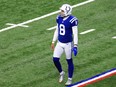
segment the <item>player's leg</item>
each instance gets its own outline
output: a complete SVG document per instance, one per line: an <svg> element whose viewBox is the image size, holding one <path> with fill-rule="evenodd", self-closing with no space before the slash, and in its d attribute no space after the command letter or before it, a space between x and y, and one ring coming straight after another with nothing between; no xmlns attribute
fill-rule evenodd
<svg viewBox="0 0 116 87"><path fill-rule="evenodd" d="M69 85L72 84L72 79L74 70L74 66L72 58L71 59L67 59L68 67L68 79L65 85Z"/></svg>
<svg viewBox="0 0 116 87"><path fill-rule="evenodd" d="M61 63L60 62L60 58L64 50L63 49L58 42L57 44L54 51L53 58L54 65L55 65L60 74L59 82L62 82L64 77L64 73L65 74L63 70L62 69Z"/></svg>
<svg viewBox="0 0 116 87"><path fill-rule="evenodd" d="M72 43L68 43L65 47L66 61L67 59L68 69L68 79L66 83L66 85L70 85L72 83L72 79L74 70L74 66L72 56Z"/></svg>

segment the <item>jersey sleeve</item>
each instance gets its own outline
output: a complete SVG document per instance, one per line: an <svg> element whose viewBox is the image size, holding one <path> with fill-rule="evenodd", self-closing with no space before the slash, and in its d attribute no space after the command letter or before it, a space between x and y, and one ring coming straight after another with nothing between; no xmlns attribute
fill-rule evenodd
<svg viewBox="0 0 116 87"><path fill-rule="evenodd" d="M56 17L56 23L58 23L59 15Z"/></svg>
<svg viewBox="0 0 116 87"><path fill-rule="evenodd" d="M58 36L58 24L56 27L56 30L55 30L52 42L53 43L57 40Z"/></svg>
<svg viewBox="0 0 116 87"><path fill-rule="evenodd" d="M73 26L72 28L73 32L73 36L74 44L78 45L78 27L77 26Z"/></svg>
<svg viewBox="0 0 116 87"><path fill-rule="evenodd" d="M75 17L70 20L72 27L74 26L78 26L78 19Z"/></svg>

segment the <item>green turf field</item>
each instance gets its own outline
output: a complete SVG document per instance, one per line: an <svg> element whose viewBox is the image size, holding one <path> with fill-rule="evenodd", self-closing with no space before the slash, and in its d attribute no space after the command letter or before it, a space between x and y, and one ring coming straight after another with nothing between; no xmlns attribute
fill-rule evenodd
<svg viewBox="0 0 116 87"><path fill-rule="evenodd" d="M55 21L57 14L28 24L26 24L30 27L26 28L22 27L17 27L8 31L0 32L0 87L65 87L64 85L67 79L67 63L65 57L65 55L62 56L61 61L63 68L66 73L64 82L61 84L58 83L58 72L54 66L52 60L52 53L53 53L50 48L54 30L50 31L45 30L56 25ZM77 57L73 56L75 68L74 74L73 83L77 82L81 80L86 79L90 77L113 68L116 68L116 39L112 39L113 36L116 36L116 1L114 0L95 0L94 2L78 7L74 8L73 11L73 15L74 15L78 18L79 22L79 33L89 29L96 29L96 30L90 33L83 35L79 35L79 53ZM4 24L8 23L12 23L17 24L46 14L54 11L58 10L61 5L65 3L68 3L72 5L85 1L86 0L62 0L64 1L58 0L5 0L1 0L0 3L0 29L2 29L7 27L9 26ZM86 86L88 87L116 87L115 82L116 76L114 76L109 78L91 85Z"/></svg>

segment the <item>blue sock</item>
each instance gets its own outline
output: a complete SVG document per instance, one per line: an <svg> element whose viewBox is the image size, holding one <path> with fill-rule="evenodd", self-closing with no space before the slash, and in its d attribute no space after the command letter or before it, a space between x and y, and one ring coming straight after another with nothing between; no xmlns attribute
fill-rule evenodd
<svg viewBox="0 0 116 87"><path fill-rule="evenodd" d="M67 59L68 67L68 77L71 78L73 77L74 67L73 61L72 58L71 59Z"/></svg>
<svg viewBox="0 0 116 87"><path fill-rule="evenodd" d="M55 57L53 57L53 61L56 67L60 74L62 71L62 67L60 63L59 58Z"/></svg>

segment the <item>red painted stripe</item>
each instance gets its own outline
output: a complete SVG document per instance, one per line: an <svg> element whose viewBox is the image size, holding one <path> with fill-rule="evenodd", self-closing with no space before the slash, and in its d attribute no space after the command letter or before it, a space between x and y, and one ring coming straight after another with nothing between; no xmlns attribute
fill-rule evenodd
<svg viewBox="0 0 116 87"><path fill-rule="evenodd" d="M84 87L90 84L92 84L99 81L112 76L115 75L116 75L116 72L114 72L110 74L100 78L93 80L90 82L88 82L84 84L77 86L78 87Z"/></svg>

